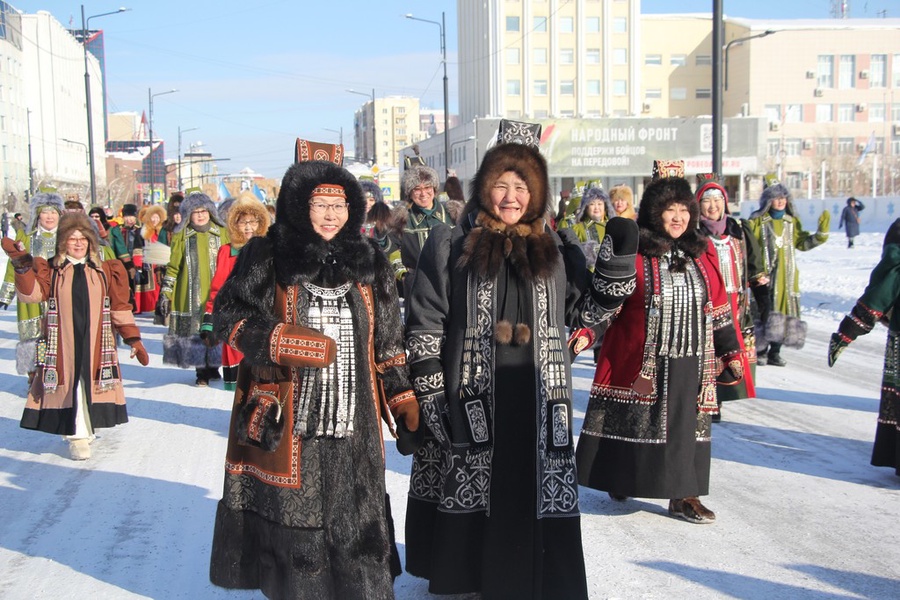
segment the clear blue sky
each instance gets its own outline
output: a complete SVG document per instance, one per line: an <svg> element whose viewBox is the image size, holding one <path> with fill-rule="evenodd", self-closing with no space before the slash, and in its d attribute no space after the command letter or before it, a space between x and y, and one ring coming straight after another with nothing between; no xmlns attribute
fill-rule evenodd
<svg viewBox="0 0 900 600"><path fill-rule="evenodd" d="M177 88L179 92L154 98L154 135L166 140L167 157L177 157L177 129L198 128L182 135L182 152L192 143L202 141L207 151L231 161L220 163L220 172L235 171L248 166L268 176L279 178L290 163L295 137L337 143L341 127L348 150L353 151L353 113L366 99L345 90L352 89L368 94L420 96L423 107L443 108L439 26L403 18L406 13L438 22L446 10L451 111L456 110L456 2L452 0L257 0L218 0L214 3L185 0L90 0L84 5L87 17L127 6L132 11L91 20L91 28L105 31L109 111L146 111L149 87L155 93ZM828 18L830 0L723 0L727 16L758 18ZM81 26L80 5L67 1L12 1L13 6L26 12L49 11L60 22L75 29ZM642 0L642 12L711 12L712 0ZM875 17L878 10L887 9L889 17L900 17L900 0L852 0L852 17Z"/></svg>

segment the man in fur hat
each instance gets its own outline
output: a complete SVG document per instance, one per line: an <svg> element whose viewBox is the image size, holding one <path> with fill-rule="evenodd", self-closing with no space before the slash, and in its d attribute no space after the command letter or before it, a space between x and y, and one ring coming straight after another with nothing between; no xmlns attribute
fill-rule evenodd
<svg viewBox="0 0 900 600"><path fill-rule="evenodd" d="M54 192L41 192L34 195L30 201L31 217L29 226L17 232L15 241L23 243L25 252L33 256L49 259L56 253L56 235L60 217L64 211L64 199ZM18 327L20 340L16 348L16 369L19 374L29 374L29 384L35 372L35 360L37 343L43 334L43 312L41 304L19 302L17 306ZM0 292L0 306L5 310L15 296L15 272L10 261Z"/></svg>
<svg viewBox="0 0 900 600"><path fill-rule="evenodd" d="M138 221L138 207L134 204L125 204L122 208L122 217L121 234L127 254L127 258L120 257L129 275L129 284L131 290L133 311L138 309L133 299L136 285L135 276L142 266L143 242Z"/></svg>
<svg viewBox="0 0 900 600"><path fill-rule="evenodd" d="M199 336L204 311L209 294L211 282L216 270L216 257L220 247L230 242L227 230L217 215L215 204L206 194L195 192L186 197L180 207L182 221L176 228L170 244L171 250L170 259L163 282L158 309L162 317L169 316L169 329L164 338L163 363L177 365L182 368L194 367L196 371L196 385L206 387L209 381L221 379L218 368L221 364L221 345L208 347Z"/></svg>
<svg viewBox="0 0 900 600"><path fill-rule="evenodd" d="M436 197L440 184L437 172L432 168L422 165L415 165L405 170L402 181L402 194L407 203L408 212L400 243L401 251L402 268L397 270L397 278L405 281L404 286L406 292L411 278L406 277L415 271L420 253L431 230L436 226L442 224L454 225L445 206L437 201Z"/></svg>
<svg viewBox="0 0 900 600"><path fill-rule="evenodd" d="M760 201L760 208L750 216L747 222L750 232L759 242L764 275L755 281L754 294L759 306L760 322L756 328L757 365L786 366L786 361L779 355L782 345L799 349L805 344L806 324L800 318L800 299L799 274L794 251L808 251L826 242L830 225L830 212L826 209L819 218L817 232L805 232L793 206L791 192L783 184L775 182L764 189Z"/></svg>

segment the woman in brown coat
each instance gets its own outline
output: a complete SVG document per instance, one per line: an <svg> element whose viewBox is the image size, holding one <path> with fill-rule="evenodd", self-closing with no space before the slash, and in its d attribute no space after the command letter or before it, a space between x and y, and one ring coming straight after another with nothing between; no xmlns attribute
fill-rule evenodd
<svg viewBox="0 0 900 600"><path fill-rule="evenodd" d="M21 423L21 427L67 436L72 459L80 461L89 458L94 429L114 426L128 421L115 338L116 332L132 347L131 355L145 365L150 362L131 311L127 273L119 260L100 261L98 255L99 242L89 217L83 213L66 213L60 219L57 237L57 254L48 260L27 254L23 246L8 238L3 239L2 246L14 268L17 294L19 302L47 302L48 307L44 324L45 353L39 352L40 365L31 386Z"/></svg>

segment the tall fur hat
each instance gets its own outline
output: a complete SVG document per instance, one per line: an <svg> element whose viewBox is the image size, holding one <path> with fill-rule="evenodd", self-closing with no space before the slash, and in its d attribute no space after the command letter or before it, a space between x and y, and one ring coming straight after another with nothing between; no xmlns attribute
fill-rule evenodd
<svg viewBox="0 0 900 600"><path fill-rule="evenodd" d="M270 224L270 217L265 205L249 192L242 192L234 201L228 213L227 223L227 227L229 234L229 238L233 247L240 247L245 244L237 241L243 239L243 233L239 231L237 223L245 216L250 216L259 220L259 225L254 236L262 237L267 234Z"/></svg>
<svg viewBox="0 0 900 600"><path fill-rule="evenodd" d="M138 207L134 204L128 204L124 204L121 211L122 217L132 216L138 218Z"/></svg>
<svg viewBox="0 0 900 600"><path fill-rule="evenodd" d="M590 204L599 200L603 203L605 210L605 218L607 221L610 217L612 209L610 202L609 196L606 191L599 187L591 187L585 191L581 199L580 205L576 213L576 221L580 221L583 217L587 208Z"/></svg>
<svg viewBox="0 0 900 600"><path fill-rule="evenodd" d="M368 179L361 179L359 182L363 192L364 196L371 194L375 200L375 203L384 202L383 193L379 185L373 181Z"/></svg>
<svg viewBox="0 0 900 600"><path fill-rule="evenodd" d="M59 194L52 192L37 192L31 199L29 203L30 209L30 215L29 230L33 230L37 228L38 224L38 215L46 208L54 209L61 215L65 212L64 207L64 200Z"/></svg>
<svg viewBox="0 0 900 600"><path fill-rule="evenodd" d="M661 256L674 247L678 247L691 257L696 258L703 254L708 246L708 239L698 230L699 218L699 205L687 181L680 177L665 177L653 181L647 185L642 196L637 221L641 235L639 244L640 252L647 256ZM665 231L661 214L670 206L677 203L685 205L689 209L690 219L686 231L678 238L673 240Z"/></svg>
<svg viewBox="0 0 900 600"><path fill-rule="evenodd" d="M434 188L435 194L438 192L440 183L438 173L433 169L423 165L414 165L406 170L403 175L401 187L403 199L409 202L411 191L415 188L421 185L429 185Z"/></svg>
<svg viewBox="0 0 900 600"><path fill-rule="evenodd" d="M628 206L624 212L620 216L632 219L636 217L636 212L634 208L634 197L632 188L626 184L619 184L611 188L609 193L611 205L616 199L623 199L627 201ZM616 213L614 209L610 213L611 216Z"/></svg>
<svg viewBox="0 0 900 600"><path fill-rule="evenodd" d="M219 217L214 203L209 196L201 192L193 192L184 199L180 206L180 212L182 219L181 223L176 226L174 230L176 233L184 229L190 222L190 216L193 211L201 208L205 208L209 211L210 217L210 221L224 228L224 223Z"/></svg>
<svg viewBox="0 0 900 600"><path fill-rule="evenodd" d="M66 252L66 243L69 237L76 231L81 232L84 237L88 239L89 246L88 253L95 265L99 265L99 241L96 226L92 219L83 212L66 212L60 218L56 241L56 250L57 256L62 257Z"/></svg>
<svg viewBox="0 0 900 600"><path fill-rule="evenodd" d="M529 205L519 222L523 224L531 223L545 214L549 201L549 183L547 163L537 148L515 143L506 143L496 145L486 152L479 168L471 184L470 197L466 207L465 215L480 209L494 216L490 198L491 187L504 172L513 171L526 182L530 195Z"/></svg>

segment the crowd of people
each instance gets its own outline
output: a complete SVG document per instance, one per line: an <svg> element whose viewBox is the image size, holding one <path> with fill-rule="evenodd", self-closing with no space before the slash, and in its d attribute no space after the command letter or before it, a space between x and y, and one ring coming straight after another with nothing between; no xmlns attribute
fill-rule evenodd
<svg viewBox="0 0 900 600"><path fill-rule="evenodd" d="M632 188L583 181L551 207L550 178L533 129L512 123L484 155L465 199L459 180L414 161L403 172L401 207L392 208L374 181L359 181L341 166L342 147L316 144L315 160L299 160L284 176L273 214L252 194L217 205L204 193L173 194L166 207L125 205L118 215L69 203L50 190L31 199L31 219L2 240L10 264L0 295L2 309L18 297L17 369L30 380L21 426L65 436L73 460L88 460L95 429L128 422L117 350L119 338L143 366L150 361L133 315L152 312L155 323L165 324L163 363L193 370L197 387L219 379L234 395L225 460L223 496L216 509L210 580L223 588L258 589L271 598L392 598L393 580L401 571L389 496L385 492L383 423L412 460L405 524L406 571L428 580L431 594L479 593L482 598L588 598L579 511L579 485L601 490L620 503L636 497L663 499L672 517L696 524L714 524L718 515L700 500L710 492L711 440L724 401L754 397L756 368L786 365L780 348L804 346L796 252L810 250L828 240L829 212L822 213L814 232L803 229L786 186L770 180L749 220L730 215L727 189L715 174L700 175L694 192L677 161L660 161L636 208ZM900 219L886 237L883 258L856 307L832 337L827 364L880 320L890 322L882 404L872 464L900 469L900 318L890 310L900 294ZM571 361L589 349L596 367L580 435L575 443ZM841 220L852 248L863 206L851 197Z"/></svg>

